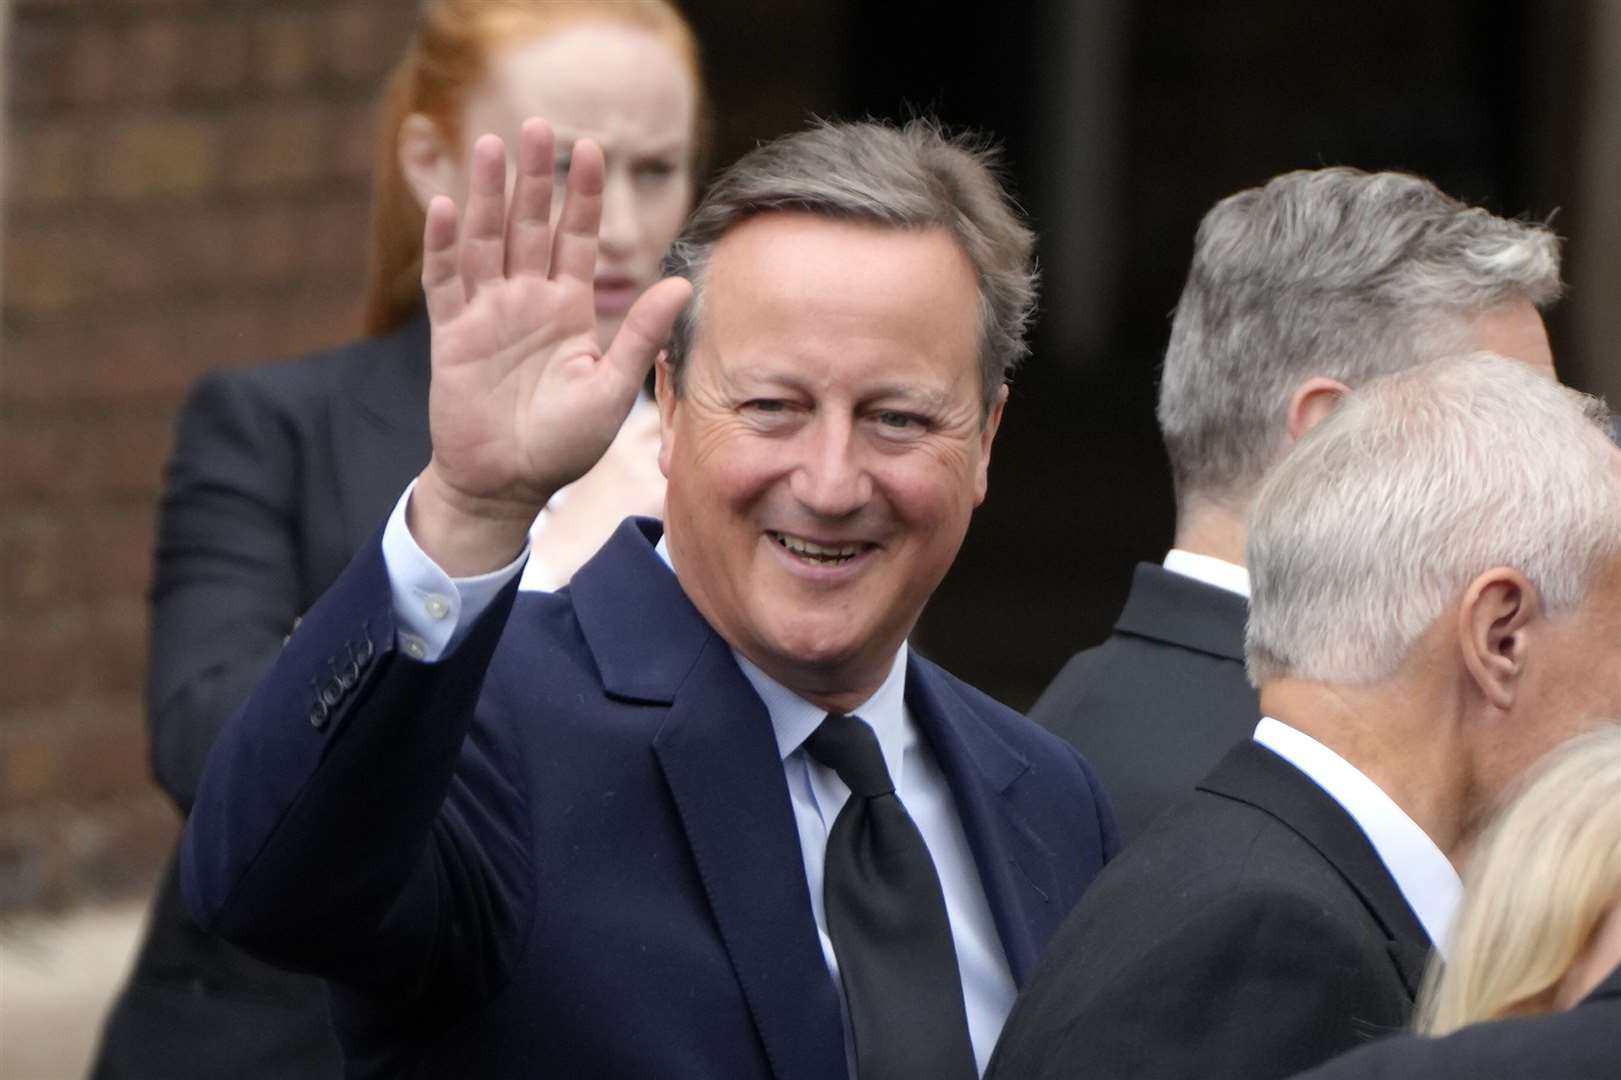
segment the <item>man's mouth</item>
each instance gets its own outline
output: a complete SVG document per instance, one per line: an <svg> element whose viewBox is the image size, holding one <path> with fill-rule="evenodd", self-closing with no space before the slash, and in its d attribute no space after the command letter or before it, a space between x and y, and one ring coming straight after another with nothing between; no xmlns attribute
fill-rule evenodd
<svg viewBox="0 0 1621 1080"><path fill-rule="evenodd" d="M776 543L800 559L819 565L832 566L843 564L872 546L863 542L819 543L789 534L769 530L767 535Z"/></svg>

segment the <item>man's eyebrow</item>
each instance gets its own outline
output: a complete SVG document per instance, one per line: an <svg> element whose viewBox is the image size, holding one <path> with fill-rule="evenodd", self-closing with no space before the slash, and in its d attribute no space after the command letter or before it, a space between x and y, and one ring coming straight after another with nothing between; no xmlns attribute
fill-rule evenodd
<svg viewBox="0 0 1621 1080"><path fill-rule="evenodd" d="M907 383L885 383L864 391L860 399L865 402L898 401L926 410L941 410L950 403L951 395L943 389ZM734 370L732 379L735 384L764 384L792 390L804 390L810 381L801 374L790 370L759 367L745 367Z"/></svg>
<svg viewBox="0 0 1621 1080"><path fill-rule="evenodd" d="M887 384L876 388L864 396L869 400L876 401L898 399L926 409L936 410L944 408L951 401L951 395L943 389L912 384Z"/></svg>

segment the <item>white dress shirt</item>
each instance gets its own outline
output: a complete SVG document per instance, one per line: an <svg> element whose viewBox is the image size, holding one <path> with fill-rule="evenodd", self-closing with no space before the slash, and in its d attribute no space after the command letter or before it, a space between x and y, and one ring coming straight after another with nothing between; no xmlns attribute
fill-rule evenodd
<svg viewBox="0 0 1621 1080"><path fill-rule="evenodd" d="M1164 569L1248 598L1250 594L1250 578L1246 567L1211 556L1195 553L1182 549L1172 548L1163 559Z"/></svg>
<svg viewBox="0 0 1621 1080"><path fill-rule="evenodd" d="M1443 959L1448 953L1451 925L1463 890L1457 870L1426 833L1376 783L1334 751L1303 732L1273 718L1263 716L1254 733L1253 739L1300 769L1344 809L1364 832Z"/></svg>
<svg viewBox="0 0 1621 1080"><path fill-rule="evenodd" d="M983 1074L1016 995L1016 988L950 788L930 748L921 738L904 700L908 647L898 649L887 678L872 697L851 713L872 726L897 793L924 838L940 878L955 946L971 1040L979 1072ZM473 578L451 578L420 549L405 523L405 509L415 482L398 502L385 527L382 548L391 585L400 648L414 659L432 663L452 651L499 591L522 568L527 548L508 567ZM768 709L782 762L797 827L813 912L825 960L843 1003L837 960L827 928L822 888L827 836L850 791L834 771L811 758L801 746L827 713L790 691L734 650L733 657ZM851 1028L846 1014L845 1033L847 1059L855 1076ZM656 553L673 568L667 546L661 538Z"/></svg>

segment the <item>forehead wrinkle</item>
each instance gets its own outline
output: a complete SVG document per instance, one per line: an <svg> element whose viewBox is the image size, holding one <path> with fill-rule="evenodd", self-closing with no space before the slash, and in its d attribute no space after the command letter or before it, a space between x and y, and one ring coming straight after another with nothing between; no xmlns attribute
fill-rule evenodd
<svg viewBox="0 0 1621 1080"><path fill-rule="evenodd" d="M953 396L947 389L908 383L886 383L860 391L859 398L863 401L875 401L887 399L896 399L930 409L944 410L951 405ZM756 365L750 365L732 370L729 380L735 383L761 383L796 389L808 389L821 381L806 372L789 368L778 369Z"/></svg>

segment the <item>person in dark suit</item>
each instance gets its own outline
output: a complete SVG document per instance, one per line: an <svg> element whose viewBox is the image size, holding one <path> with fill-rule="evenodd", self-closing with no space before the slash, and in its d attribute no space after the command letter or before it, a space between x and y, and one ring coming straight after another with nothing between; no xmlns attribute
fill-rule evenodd
<svg viewBox="0 0 1621 1080"><path fill-rule="evenodd" d="M212 751L183 844L182 889L199 923L263 956L331 979L339 1031L352 1075L764 1077L977 1077L1013 999L1051 933L1118 844L1109 807L1084 761L1066 744L913 654L905 641L987 491L990 453L1034 298L1033 240L984 152L928 123L822 125L753 150L717 180L672 250L669 277L638 300L606 353L594 344L590 280L603 158L589 141L576 142L560 219L548 231L552 131L539 119L524 125L509 211L501 140L479 139L462 222L447 199L429 206L423 278L433 330L432 457L382 530L306 617ZM657 372L667 524L632 519L561 593L516 590L528 517L600 454L665 341Z"/></svg>
<svg viewBox="0 0 1621 1080"><path fill-rule="evenodd" d="M606 178L611 204L598 271L610 288L599 318L609 340L629 300L657 278L660 259L691 206L702 83L690 29L669 5L433 0L381 103L366 338L296 360L202 377L181 410L159 518L147 699L153 772L183 814L190 811L208 750L225 718L243 701L293 628L380 525L402 489L428 462L429 329L419 284L423 206L436 193L464 189L459 134L470 118L551 108L574 134L591 134L608 144L617 161ZM320 980L276 969L197 927L184 909L173 863L162 881L130 981L108 1015L93 1072L97 1077L336 1077L343 1067ZM633 414L602 463L548 514L532 573L555 585L567 578L627 512L657 513L664 487L656 468L657 413L650 403ZM640 82L600 82L613 66L637 72ZM617 115L617 127L602 128L598 109Z"/></svg>
<svg viewBox="0 0 1621 1080"><path fill-rule="evenodd" d="M1172 805L1102 876L1059 931L1010 1018L989 1075L1023 1080L1056 1077L1267 1080L1289 1075L1407 1024L1428 950L1446 946L1460 888L1457 871L1493 802L1534 759L1576 731L1621 711L1621 457L1601 427L1601 407L1521 363L1483 355L1440 360L1376 380L1351 393L1268 475L1251 516L1247 552L1255 583L1245 650L1266 716L1196 789Z"/></svg>
<svg viewBox="0 0 1621 1080"><path fill-rule="evenodd" d="M1343 1056L1303 1076L1301 1080L1369 1080L1502 1077L1578 1080L1614 1076L1621 1057L1621 876L1621 723L1612 722L1559 748L1538 764L1522 789L1487 829L1469 863L1449 963L1432 965L1420 1001L1416 1035L1385 1040Z"/></svg>
<svg viewBox="0 0 1621 1080"><path fill-rule="evenodd" d="M1558 240L1549 230L1465 206L1416 176L1331 168L1292 172L1219 201L1202 220L1189 274L1176 311L1163 367L1158 414L1176 488L1177 516L1174 545L1162 564L1138 564L1124 608L1109 639L1072 657L1039 699L1030 715L1074 744L1095 765L1113 797L1127 843L1252 732L1259 715L1257 698L1243 671L1243 630L1249 584L1243 557L1248 510L1265 476L1294 440L1326 413L1343 388L1464 348L1487 349L1553 370L1540 313L1560 292Z"/></svg>

